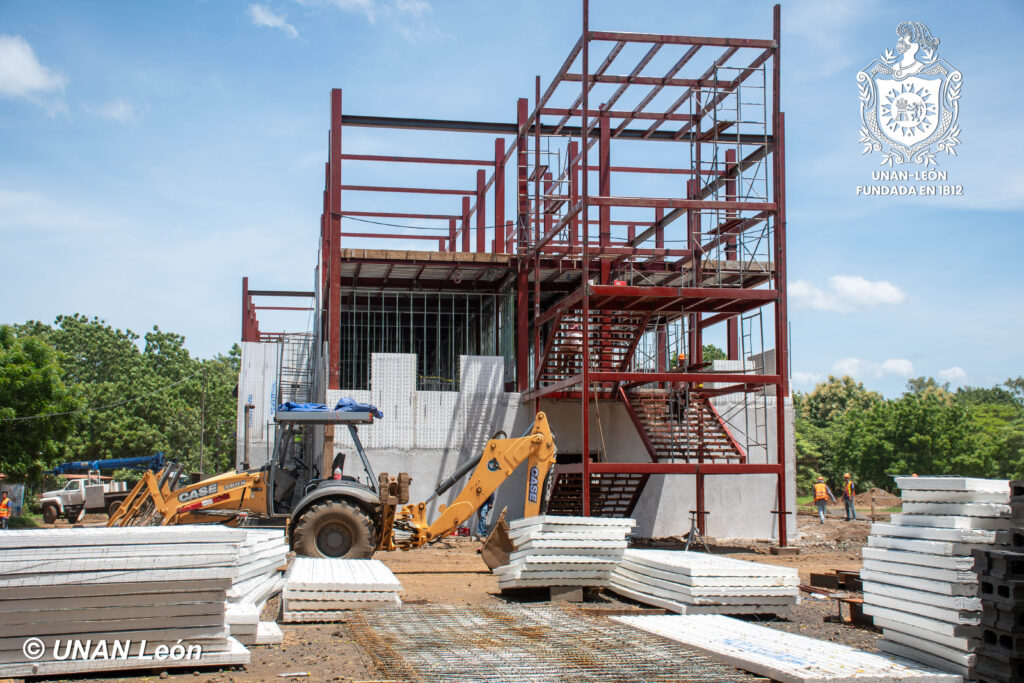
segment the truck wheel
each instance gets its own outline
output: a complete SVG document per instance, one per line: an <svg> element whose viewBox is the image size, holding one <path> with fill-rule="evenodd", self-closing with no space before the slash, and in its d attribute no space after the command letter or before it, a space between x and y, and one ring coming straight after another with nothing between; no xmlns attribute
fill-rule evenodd
<svg viewBox="0 0 1024 683"><path fill-rule="evenodd" d="M45 523L49 524L53 524L56 520L58 516L58 510L56 506L52 504L45 504L42 508L42 516Z"/></svg>
<svg viewBox="0 0 1024 683"><path fill-rule="evenodd" d="M108 518L114 516L120 507L121 501L115 500L108 503L107 510Z"/></svg>
<svg viewBox="0 0 1024 683"><path fill-rule="evenodd" d="M373 525L369 518L359 509L347 503L336 501L331 501L313 506L300 517L294 532L294 547L297 554L310 557L331 558L363 559L371 557L375 549Z"/></svg>

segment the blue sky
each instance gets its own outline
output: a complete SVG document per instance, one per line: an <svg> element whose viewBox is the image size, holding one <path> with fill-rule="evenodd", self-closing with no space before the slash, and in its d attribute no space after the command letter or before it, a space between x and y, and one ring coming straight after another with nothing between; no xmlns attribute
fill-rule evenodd
<svg viewBox="0 0 1024 683"><path fill-rule="evenodd" d="M239 336L240 280L246 274L258 288L310 288L318 238L330 88L341 86L349 113L512 121L516 97L533 95L535 73L546 84L580 33L577 1L480 2L432 0L270 0L266 2L78 3L39 1L0 3L0 321L51 320L60 313L83 312L141 332L155 325L184 334L192 352L205 357L227 349ZM783 2L783 107L787 114L789 268L794 386L804 390L831 372L849 372L887 395L901 392L907 376L934 375L962 384L989 385L1021 373L1024 176L1024 144L1014 129L1024 105L1015 47L1024 22L1024 4L992 1L972 7L953 2ZM908 18L923 21L941 41L940 55L964 73L959 155L938 159L964 198L864 198L854 194L878 167L878 155L861 156L856 72L896 42L895 26ZM591 1L593 29L770 38L770 3L704 3ZM493 155L492 138L469 141L346 128L346 152ZM423 185L471 186L472 169L446 169ZM305 314L266 314L264 328L306 329ZM385 185L388 168L359 178ZM452 213L457 202L447 196L442 212Z"/></svg>

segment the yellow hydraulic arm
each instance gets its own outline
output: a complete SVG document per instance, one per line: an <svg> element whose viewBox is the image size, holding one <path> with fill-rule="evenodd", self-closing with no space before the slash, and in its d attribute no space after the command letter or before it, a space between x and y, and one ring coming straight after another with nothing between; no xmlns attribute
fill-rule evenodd
<svg viewBox="0 0 1024 683"><path fill-rule="evenodd" d="M556 448L545 414L538 411L530 434L517 438L490 439L469 479L457 498L451 505L439 504L440 515L432 524L425 521L427 502L404 505L394 517L394 528L411 532L410 538L395 542L392 528L386 528L381 536L381 547L388 550L396 548L410 549L436 541L450 534L471 516L490 496L524 461L528 462L524 517L540 514L542 491L549 471L555 460Z"/></svg>

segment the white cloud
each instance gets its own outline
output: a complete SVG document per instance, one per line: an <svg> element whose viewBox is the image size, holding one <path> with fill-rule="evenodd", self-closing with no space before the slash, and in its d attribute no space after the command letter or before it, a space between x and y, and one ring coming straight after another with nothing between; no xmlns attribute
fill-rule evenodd
<svg viewBox="0 0 1024 683"><path fill-rule="evenodd" d="M32 48L20 35L0 35L0 95L11 97L23 97L31 99L40 94L63 89L68 81L64 76L44 66L38 61Z"/></svg>
<svg viewBox="0 0 1024 683"><path fill-rule="evenodd" d="M428 0L296 0L301 4L309 6L328 6L342 11L362 14L371 25L379 22L388 26L410 41L449 37L435 25L429 17L434 9Z"/></svg>
<svg viewBox="0 0 1024 683"><path fill-rule="evenodd" d="M813 386L824 380L824 378L821 374L817 373L801 371L796 371L792 373L792 380L793 384L803 386Z"/></svg>
<svg viewBox="0 0 1024 683"><path fill-rule="evenodd" d="M938 374L939 379L955 384L962 384L967 378L967 372L962 368L958 366L954 366L940 371Z"/></svg>
<svg viewBox="0 0 1024 683"><path fill-rule="evenodd" d="M804 80L828 77L853 64L869 62L874 56L873 46L867 48L852 41L855 28L872 16L875 0L853 3L842 0L801 0L796 2L787 3L783 11L783 27L785 32L796 34L800 39L796 44L795 51L813 53L813 59L803 60L797 77Z"/></svg>
<svg viewBox="0 0 1024 683"><path fill-rule="evenodd" d="M819 288L812 282L805 280L796 280L789 285L789 296L797 306L821 310L848 313L878 306L900 304L906 300L906 294L897 286L885 280L871 281L859 276L836 275L828 279L828 290Z"/></svg>
<svg viewBox="0 0 1024 683"><path fill-rule="evenodd" d="M135 121L137 117L137 111L133 104L129 101L123 98L118 98L99 105L85 107L87 111L99 117L115 121L121 123L129 123Z"/></svg>
<svg viewBox="0 0 1024 683"><path fill-rule="evenodd" d="M846 358L835 362L832 367L832 374L839 375L849 375L859 379L880 379L887 376L903 378L911 378L914 374L914 365L909 359L889 359L879 362L856 358Z"/></svg>
<svg viewBox="0 0 1024 683"><path fill-rule="evenodd" d="M296 38L299 36L297 29L286 21L286 16L282 14L278 14L272 11L269 6L254 4L248 5L248 13L251 20L256 26L261 26L280 29L291 38Z"/></svg>

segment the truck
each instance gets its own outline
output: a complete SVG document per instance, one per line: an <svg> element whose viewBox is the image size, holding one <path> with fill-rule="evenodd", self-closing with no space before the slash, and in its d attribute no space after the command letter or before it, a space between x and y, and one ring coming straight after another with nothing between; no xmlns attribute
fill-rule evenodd
<svg viewBox="0 0 1024 683"><path fill-rule="evenodd" d="M62 489L44 492L39 500L44 522L51 524L62 515L71 524L79 522L85 513L105 513L112 517L130 492L125 482L102 482L97 471L93 471L85 478L80 478L69 481Z"/></svg>
<svg viewBox="0 0 1024 683"><path fill-rule="evenodd" d="M538 412L531 427L520 437L510 438L500 431L484 444L482 452L437 486L427 501L409 504L409 474L375 473L359 439L357 427L374 424L374 415L368 411L322 410L292 413L279 409L275 416L278 430L273 457L260 468L224 473L185 487L177 484L182 467L168 464L158 475L148 471L107 523L110 527L221 523L230 526L276 526L284 528L295 553L313 557L370 558L376 550L412 549L439 541L463 524L522 463L528 465L528 483L524 503L524 517L542 514L551 479L548 475L555 462L556 446L544 412ZM344 454L340 453L330 462L319 462L303 447L312 440L305 435L306 429L329 425L348 429L365 478L344 475ZM427 520L427 505L468 475L468 479L454 501L438 505L438 518Z"/></svg>

